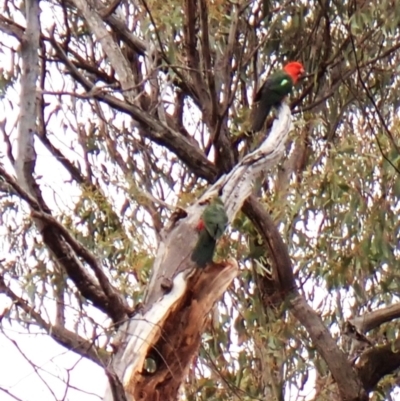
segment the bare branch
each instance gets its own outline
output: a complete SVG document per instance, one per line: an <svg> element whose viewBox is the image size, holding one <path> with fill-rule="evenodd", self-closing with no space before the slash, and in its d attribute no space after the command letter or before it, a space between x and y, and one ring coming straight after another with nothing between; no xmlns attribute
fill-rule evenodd
<svg viewBox="0 0 400 401"><path fill-rule="evenodd" d="M201 73L200 62L200 58L197 46L197 31L198 29L196 25L197 13L197 0L184 0L183 29L183 35L185 52L187 56L187 65L190 69L189 73L193 84L193 88L200 101L201 108L204 113L208 115L207 109L209 98L206 88L206 84Z"/></svg>
<svg viewBox="0 0 400 401"><path fill-rule="evenodd" d="M2 15L0 15L0 30L7 34L11 36L13 36L21 42L23 42L22 41L24 37L24 28L20 26L13 21L9 20L9 19Z"/></svg>
<svg viewBox="0 0 400 401"><path fill-rule="evenodd" d="M350 322L356 326L359 331L365 333L379 326L384 323L400 318L400 304L398 303L374 311L366 313L364 315L351 319L350 318Z"/></svg>
<svg viewBox="0 0 400 401"><path fill-rule="evenodd" d="M97 39L101 44L104 51L107 55L113 67L117 73L121 86L124 91L124 95L130 103L135 104L135 94L130 88L135 88L135 83L132 70L121 50L116 44L96 10L95 5L92 1L74 0L73 1L84 17L90 29L95 35Z"/></svg>
<svg viewBox="0 0 400 401"><path fill-rule="evenodd" d="M240 209L244 202L250 195L252 191L252 184L262 171L268 171L277 164L284 154L286 141L291 128L292 121L289 107L285 104L282 104L279 111L278 119L275 120L270 133L267 137L255 151L246 155L227 176L222 177L215 185L218 186L222 181L223 191L223 201L231 206L226 206L228 215L234 214Z"/></svg>
<svg viewBox="0 0 400 401"><path fill-rule="evenodd" d="M328 366L331 373L337 383L340 394L344 400L363 401L368 399L367 392L358 376L351 366L345 354L339 348L319 316L308 304L304 298L298 293L297 293L290 299L291 309L293 314L306 329L312 340L316 348Z"/></svg>
<svg viewBox="0 0 400 401"><path fill-rule="evenodd" d="M2 387L0 387L0 391L4 392L6 394L10 397L17 401L23 401L23 400L13 394L8 390Z"/></svg>
<svg viewBox="0 0 400 401"><path fill-rule="evenodd" d="M58 343L68 349L72 350L82 356L91 360L102 367L107 365L109 357L106 351L96 349L95 345L76 334L59 325L52 325L44 320L41 315L37 312L23 299L17 296L6 284L2 275L0 275L0 292L6 295L15 305L23 310L27 314L33 318L42 329L48 333L50 337L54 339Z"/></svg>
<svg viewBox="0 0 400 401"><path fill-rule="evenodd" d="M39 2L35 0L27 0L25 6L27 25L22 41L21 46L22 71L21 78L20 110L18 132L18 155L16 161L16 170L19 183L24 189L32 194L36 194L36 185L32 177L36 161L36 155L34 147L34 132L36 132L37 102L37 82L39 75L39 61L38 50L40 46Z"/></svg>

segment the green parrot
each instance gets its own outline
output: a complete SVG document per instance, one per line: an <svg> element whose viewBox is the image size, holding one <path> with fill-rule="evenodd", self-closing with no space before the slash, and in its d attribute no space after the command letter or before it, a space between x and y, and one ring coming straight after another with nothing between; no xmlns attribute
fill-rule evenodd
<svg viewBox="0 0 400 401"><path fill-rule="evenodd" d="M222 236L228 224L228 218L222 201L219 197L215 197L204 210L196 227L199 234L198 240L191 256L191 260L195 262L199 267L204 268L208 263L212 262L217 240Z"/></svg>
<svg viewBox="0 0 400 401"><path fill-rule="evenodd" d="M277 71L267 78L267 79L258 91L254 99L252 115L252 132L258 132L263 128L265 121L272 107L278 107L286 96L291 92L293 87L297 82L299 78L304 72L304 68L302 64L298 62L290 62L284 66L282 70Z"/></svg>

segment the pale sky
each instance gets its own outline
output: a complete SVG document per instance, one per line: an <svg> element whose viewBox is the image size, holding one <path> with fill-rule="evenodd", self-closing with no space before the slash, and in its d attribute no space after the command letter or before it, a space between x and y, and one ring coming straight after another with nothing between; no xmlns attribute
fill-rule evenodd
<svg viewBox="0 0 400 401"><path fill-rule="evenodd" d="M103 397L107 380L102 368L91 362L60 346L46 335L41 334L35 335L23 333L16 323L11 326L3 319L2 323L3 329L12 339L16 341L22 352L34 363L39 367L39 373L55 393L57 400L74 401L97 401ZM55 401L54 396L40 379L34 369L21 354L10 340L0 333L0 353L1 357L0 368L0 387L7 389L11 393L25 401ZM0 391L0 401L15 401L14 398ZM70 387L65 396L66 386L62 380L67 381L81 392ZM0 299L0 313L2 308Z"/></svg>

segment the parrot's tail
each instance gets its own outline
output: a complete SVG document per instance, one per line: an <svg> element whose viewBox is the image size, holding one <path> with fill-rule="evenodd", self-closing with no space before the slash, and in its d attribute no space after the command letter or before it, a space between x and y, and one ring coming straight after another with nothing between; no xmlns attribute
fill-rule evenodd
<svg viewBox="0 0 400 401"><path fill-rule="evenodd" d="M271 109L271 106L264 106L261 104L257 104L254 109L251 116L252 120L252 132L260 132L263 127L266 119Z"/></svg>
<svg viewBox="0 0 400 401"><path fill-rule="evenodd" d="M215 249L216 245L216 241L205 231L200 235L195 247L191 256L191 260L195 262L199 267L204 268L208 264L212 262Z"/></svg>

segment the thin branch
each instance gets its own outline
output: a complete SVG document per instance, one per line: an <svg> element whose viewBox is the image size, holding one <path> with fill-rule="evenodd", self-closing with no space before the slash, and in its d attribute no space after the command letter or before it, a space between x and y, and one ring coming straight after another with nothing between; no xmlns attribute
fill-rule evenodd
<svg viewBox="0 0 400 401"><path fill-rule="evenodd" d="M357 75L360 82L368 98L371 102L388 137L398 154L400 154L400 149L395 140L391 132L376 103L374 98L366 84L362 78L361 69L358 59L354 39L350 27L348 27L348 30L356 65ZM389 158L384 152L381 145L377 135L371 124L369 124L372 131L375 137L380 151L383 157L393 168L400 175L400 171ZM385 56L380 55L380 58L384 58Z"/></svg>
<svg viewBox="0 0 400 401"><path fill-rule="evenodd" d="M25 30L23 27L15 23L14 21L10 20L2 15L0 15L0 30L9 35L14 37L20 41L21 42L22 42Z"/></svg>
<svg viewBox="0 0 400 401"><path fill-rule="evenodd" d="M0 387L0 391L4 392L6 394L10 397L17 401L24 401L13 394L8 390L2 387Z"/></svg>
<svg viewBox="0 0 400 401"><path fill-rule="evenodd" d="M187 95L191 95L194 102L200 109L200 102L191 82L178 70L182 69L185 70L185 69L189 70L189 68L182 66L173 65L170 61L168 56L165 52L159 37L159 31L155 23L151 13L145 1L142 1L144 7L149 15L149 17L153 24L156 32L159 49L158 48L163 60L167 66L161 64L160 67L163 71L168 71L168 68L171 68L177 77L173 79L173 83L183 91ZM130 47L131 47L138 53L143 56L146 56L146 50L147 48L145 42L141 39L132 34L131 30L128 30L124 23L114 15L110 15L105 20L115 32L121 35L121 39Z"/></svg>
<svg viewBox="0 0 400 401"><path fill-rule="evenodd" d="M74 239L67 229L52 216L40 211L33 211L32 216L41 220L44 220L57 229L57 230L64 238L74 251L87 262L94 272L102 289L111 302L115 304L115 309L123 311L121 316L124 320L130 312L130 309L126 301L122 298L114 287L110 283L95 255L91 252L78 241Z"/></svg>
<svg viewBox="0 0 400 401"><path fill-rule="evenodd" d="M6 180L31 207L34 212L50 214L50 210L46 204L41 194L40 189L33 176L36 160L36 154L34 146L34 135L36 131L37 109L37 82L39 75L39 61L38 50L40 46L39 3L35 0L28 0L25 5L27 24L21 47L22 68L21 81L20 109L18 133L18 156L16 160L16 169L18 182L6 172L4 168L0 167L0 173ZM84 296L89 299L98 307L106 313L116 322L121 321L126 317L125 312L119 307L119 303L111 302L98 285L86 271L76 255L62 237L59 230L55 229L54 225L42 224L44 220L36 220L36 224L46 244L74 282Z"/></svg>
<svg viewBox="0 0 400 401"><path fill-rule="evenodd" d="M39 379L43 384L44 386L49 392L53 397L55 401L57 401L57 398L53 390L48 383L42 376L40 373L41 370L44 370L39 367L23 352L21 348L15 340L11 338L5 333L3 331L3 334L13 345L17 350L22 357L31 367L36 374Z"/></svg>
<svg viewBox="0 0 400 401"><path fill-rule="evenodd" d="M100 352L92 342L86 340L75 333L66 329L67 328L57 325L52 325L44 320L41 315L37 312L23 299L15 294L6 284L2 275L0 275L0 292L6 295L15 305L23 310L27 315L31 316L44 331L59 344L80 355L91 360L100 366L103 367L107 365L110 356L103 350Z"/></svg>

